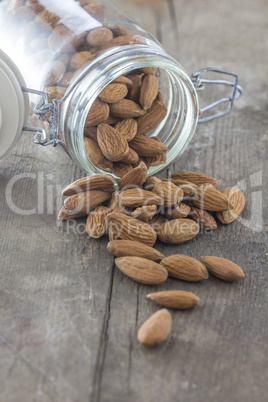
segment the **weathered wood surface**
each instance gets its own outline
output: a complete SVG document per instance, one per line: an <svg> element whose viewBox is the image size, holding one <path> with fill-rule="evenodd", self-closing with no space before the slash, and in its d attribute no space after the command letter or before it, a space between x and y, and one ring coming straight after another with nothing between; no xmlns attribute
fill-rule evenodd
<svg viewBox="0 0 268 402"><path fill-rule="evenodd" d="M229 258L244 268L247 277L239 283L229 285L211 277L206 283L196 284L185 283L170 279L157 289L183 289L196 292L201 297L201 305L192 312L172 312L174 323L172 333L167 342L157 349L149 350L139 345L136 339L137 328L158 307L145 299L145 295L156 288L136 284L114 268L113 259L106 251L107 239L91 240L83 232L83 221L74 229L55 221L62 200L59 189L81 176L81 172L65 157L51 149L43 149L32 144L31 139L25 135L9 156L0 162L1 210L1 271L0 326L1 402L59 401L70 402L141 402L145 401L166 402L198 402L202 401L233 402L265 402L268 393L267 304L267 240L265 222L267 215L267 177L266 154L268 121L267 116L267 0L229 0L224 2L175 0L113 1L161 40L168 52L178 59L189 73L203 66L214 66L238 72L244 91L243 98L237 102L234 112L229 116L198 127L196 134L187 150L172 169L200 170L219 178L221 186L240 185L246 195L247 203L241 219L233 224L179 246L156 245L166 255L178 252L196 257L212 254ZM25 173L32 176L22 178L14 184L13 195L17 208L37 210L35 214L23 216L12 211L7 205L5 193L12 176ZM53 210L46 207L52 204L41 196L41 187L53 201Z"/></svg>

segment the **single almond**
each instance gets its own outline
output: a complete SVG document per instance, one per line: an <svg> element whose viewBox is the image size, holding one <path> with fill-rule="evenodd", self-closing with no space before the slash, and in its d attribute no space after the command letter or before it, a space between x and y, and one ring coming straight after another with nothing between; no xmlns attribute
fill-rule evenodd
<svg viewBox="0 0 268 402"><path fill-rule="evenodd" d="M174 219L166 222L162 225L160 233L158 234L159 240L165 243L174 244L179 244L190 240L198 234L199 230L199 224L191 219L184 218L182 219Z"/></svg>
<svg viewBox="0 0 268 402"><path fill-rule="evenodd" d="M138 339L140 343L148 347L153 347L158 345L162 343L168 336L171 330L172 324L172 319L171 315L167 309L161 309L152 315L143 323L139 329L138 334Z"/></svg>
<svg viewBox="0 0 268 402"><path fill-rule="evenodd" d="M158 236L161 231L163 224L164 226L165 221L165 217L161 215L155 215L152 219L152 220L148 222L152 228L153 228Z"/></svg>
<svg viewBox="0 0 268 402"><path fill-rule="evenodd" d="M150 166L158 166L162 164L166 163L167 153L163 153L158 155L152 156L147 156L145 157L147 162Z"/></svg>
<svg viewBox="0 0 268 402"><path fill-rule="evenodd" d="M114 125L121 121L122 120L118 117L116 117L111 114L110 114L106 120L104 122L105 124Z"/></svg>
<svg viewBox="0 0 268 402"><path fill-rule="evenodd" d="M74 219L85 216L87 214L83 212L80 212L70 211L64 206L63 206L60 211L58 217L58 219L62 220L73 219Z"/></svg>
<svg viewBox="0 0 268 402"><path fill-rule="evenodd" d="M191 212L191 208L189 205L182 203L179 204L179 205L173 208L168 208L166 211L165 216L169 219L173 219L186 218L189 214Z"/></svg>
<svg viewBox="0 0 268 402"><path fill-rule="evenodd" d="M123 118L133 118L141 116L145 114L146 112L136 103L128 99L124 99L116 103L110 105L110 109L112 114L115 116Z"/></svg>
<svg viewBox="0 0 268 402"><path fill-rule="evenodd" d="M75 212L77 212L87 214L92 210L102 203L110 198L110 194L107 193L103 191L95 190L93 191L89 191L76 194L68 197L64 202L65 207L70 211Z"/></svg>
<svg viewBox="0 0 268 402"><path fill-rule="evenodd" d="M131 88L133 84L131 80L127 77L123 76L120 76L118 77L111 82L114 83L118 83L126 85L127 87Z"/></svg>
<svg viewBox="0 0 268 402"><path fill-rule="evenodd" d="M112 167L110 169L113 174L118 177L122 178L133 170L133 166L132 165L121 162L114 162L112 165Z"/></svg>
<svg viewBox="0 0 268 402"><path fill-rule="evenodd" d="M132 256L140 257L157 262L161 261L165 256L157 250L143 243L129 240L115 240L108 243L107 248L108 252L113 255L117 257Z"/></svg>
<svg viewBox="0 0 268 402"><path fill-rule="evenodd" d="M109 228L112 227L113 232L120 238L123 240L128 240L137 241L141 242L150 246L154 245L157 237L155 232L152 227L148 224L123 214L117 213L111 213L106 217L108 224Z"/></svg>
<svg viewBox="0 0 268 402"><path fill-rule="evenodd" d="M84 136L93 140L96 142L97 142L97 127L93 126L88 126L84 128Z"/></svg>
<svg viewBox="0 0 268 402"><path fill-rule="evenodd" d="M211 185L204 184L197 187L192 198L192 204L196 207L206 210L211 211L224 211L228 210L232 207L227 197Z"/></svg>
<svg viewBox="0 0 268 402"><path fill-rule="evenodd" d="M84 138L84 143L86 152L88 157L94 165L100 168L101 169L112 169L113 165L112 162L107 159L103 154L98 144L94 141L89 138L85 137Z"/></svg>
<svg viewBox="0 0 268 402"><path fill-rule="evenodd" d="M168 151L168 148L161 142L155 141L152 137L150 138L140 134L138 134L129 142L129 146L133 149L141 156L151 156L158 155L164 153Z"/></svg>
<svg viewBox="0 0 268 402"><path fill-rule="evenodd" d="M76 53L71 57L71 59L69 65L71 71L75 71L79 69L81 67L87 62L92 61L90 60L94 59L94 55L93 55L88 51L81 51Z"/></svg>
<svg viewBox="0 0 268 402"><path fill-rule="evenodd" d="M190 214L192 218L193 219L201 226L205 229L209 229L208 230L217 228L217 223L213 216L208 212L204 210L194 207L192 207L191 210L191 214Z"/></svg>
<svg viewBox="0 0 268 402"><path fill-rule="evenodd" d="M167 112L167 111L166 107L161 104L157 103L150 108L144 116L139 117L137 121L138 125L138 134L143 135L145 135L156 128L162 121L166 116Z"/></svg>
<svg viewBox="0 0 268 402"><path fill-rule="evenodd" d="M131 148L129 148L129 151L127 155L121 160L123 163L130 164L134 165L134 164L138 163L139 159L139 155Z"/></svg>
<svg viewBox="0 0 268 402"><path fill-rule="evenodd" d="M126 85L117 83L112 83L108 85L100 92L99 97L102 101L109 103L115 103L121 100L127 95L128 91L128 89Z"/></svg>
<svg viewBox="0 0 268 402"><path fill-rule="evenodd" d="M151 285L156 285L162 283L166 280L168 275L166 269L157 263L151 260L145 258L133 256L128 256L124 257L120 257L115 259L115 264L123 273L131 278L136 281L140 283Z"/></svg>
<svg viewBox="0 0 268 402"><path fill-rule="evenodd" d="M178 279L189 281L201 281L208 278L208 271L203 263L191 257L184 255L180 254L175 254L165 258L161 260L161 265L167 270L169 275Z"/></svg>
<svg viewBox="0 0 268 402"><path fill-rule="evenodd" d="M152 293L145 296L150 300L164 307L172 308L177 309L190 309L195 307L199 304L200 300L198 296L191 292L179 290L171 290L167 291L161 291Z"/></svg>
<svg viewBox="0 0 268 402"><path fill-rule="evenodd" d="M137 133L137 124L136 120L132 119L125 119L119 122L115 125L115 129L119 131L124 137L128 142L132 140L135 136Z"/></svg>
<svg viewBox="0 0 268 402"><path fill-rule="evenodd" d="M98 144L102 152L107 159L114 162L117 162L123 159L127 155L129 151L129 147L127 142L125 139L117 130L110 126L102 123L102 124L98 125L97 132L97 138Z"/></svg>
<svg viewBox="0 0 268 402"><path fill-rule="evenodd" d="M237 281L243 278L244 278L245 275L242 269L236 264L227 259L222 258L213 256L208 256L204 257L199 258L206 267L210 273L219 278L226 281L230 282Z"/></svg>
<svg viewBox="0 0 268 402"><path fill-rule="evenodd" d="M177 179L190 181L191 182L199 186L203 184L209 183L216 187L218 186L218 181L213 177L204 173L187 171L181 171L174 173L172 176L172 180L177 180Z"/></svg>
<svg viewBox="0 0 268 402"><path fill-rule="evenodd" d="M152 105L154 101L158 94L158 80L155 75L151 74L147 74L149 75L145 75L142 81L140 92L140 96L139 101L140 105L146 110L148 110Z"/></svg>
<svg viewBox="0 0 268 402"><path fill-rule="evenodd" d="M240 215L244 208L245 204L245 197L244 195L238 188L234 187L226 187L222 192L228 199L230 204L232 205L232 209L225 211L217 212L217 218L224 224L229 224L231 223Z"/></svg>
<svg viewBox="0 0 268 402"><path fill-rule="evenodd" d="M149 191L153 189L156 184L161 183L162 183L162 180L156 177L152 176L150 178L149 176L144 184L144 189Z"/></svg>
<svg viewBox="0 0 268 402"><path fill-rule="evenodd" d="M163 198L160 196L149 191L138 188L132 188L134 189L129 189L125 190L120 193L120 200L122 204L123 205L127 207L133 208L140 207L146 205L163 205Z"/></svg>
<svg viewBox="0 0 268 402"><path fill-rule="evenodd" d="M142 162L140 162L138 166L124 175L118 182L118 185L120 189L126 189L132 187L141 187L144 182L145 182L147 175L147 169L146 165Z"/></svg>
<svg viewBox="0 0 268 402"><path fill-rule="evenodd" d="M102 123L103 122L108 119L110 110L108 104L98 99L96 99L93 103L86 118L86 121L85 126L95 126Z"/></svg>
<svg viewBox="0 0 268 402"><path fill-rule="evenodd" d="M87 218L86 225L86 230L89 235L93 238L100 238L106 231L108 227L108 225L106 221L106 218L109 212L110 212L108 207L102 206L97 206L95 209L90 212Z"/></svg>
<svg viewBox="0 0 268 402"><path fill-rule="evenodd" d="M94 175L82 178L77 180L66 187L62 192L62 196L68 196L83 192L95 190L101 190L106 192L111 193L115 191L115 180L112 175L104 174L100 175Z"/></svg>
<svg viewBox="0 0 268 402"><path fill-rule="evenodd" d="M48 94L50 102L51 101L54 99L60 100L64 95L66 91L66 89L65 87L57 86L53 86L51 87L47 87L45 88L45 92Z"/></svg>
<svg viewBox="0 0 268 402"><path fill-rule="evenodd" d="M149 222L153 217L155 214L157 210L157 206L155 205L146 205L148 206L143 206L135 209L132 213L132 217L141 220L145 222Z"/></svg>
<svg viewBox="0 0 268 402"><path fill-rule="evenodd" d="M151 191L159 196L164 199L164 206L167 207L173 207L178 205L181 201L183 197L183 191L173 183L171 181L163 182L163 181L160 183L155 185Z"/></svg>
<svg viewBox="0 0 268 402"><path fill-rule="evenodd" d="M95 47L101 47L104 45L105 45L113 39L113 35L112 31L108 28L104 27L99 27L101 28L97 28L90 31L87 36L87 41L90 46Z"/></svg>
<svg viewBox="0 0 268 402"><path fill-rule="evenodd" d="M129 79L132 83L132 85L130 89L129 88L128 98L136 103L139 103L140 94L140 90L141 86L142 78L140 75L131 75L127 77L129 78Z"/></svg>

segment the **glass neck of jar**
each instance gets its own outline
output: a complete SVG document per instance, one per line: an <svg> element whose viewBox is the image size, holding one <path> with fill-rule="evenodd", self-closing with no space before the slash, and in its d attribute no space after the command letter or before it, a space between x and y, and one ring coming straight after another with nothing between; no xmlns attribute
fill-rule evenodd
<svg viewBox="0 0 268 402"><path fill-rule="evenodd" d="M164 70L169 78L167 106L168 110L166 118L151 135L158 135L169 149L166 164L153 167L148 170L148 176L156 175L173 163L188 145L195 131L199 112L198 98L194 87L190 78L180 64L157 45L144 45L134 44L106 50L81 71L73 83L74 89L64 102L61 109L60 124L60 131L70 156L77 165L89 175L107 173L93 165L87 156L83 141L86 118L91 107L100 92L110 83L119 76L129 73L134 70L146 67L154 67ZM171 121L171 115L176 118Z"/></svg>

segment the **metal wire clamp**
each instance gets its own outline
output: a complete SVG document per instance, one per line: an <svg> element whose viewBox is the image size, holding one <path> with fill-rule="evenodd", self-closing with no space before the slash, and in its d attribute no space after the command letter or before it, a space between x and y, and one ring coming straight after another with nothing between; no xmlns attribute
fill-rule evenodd
<svg viewBox="0 0 268 402"><path fill-rule="evenodd" d="M221 112L215 113L209 116L203 118L199 118L198 123L204 123L210 121L228 114L232 111L233 107L234 101L240 98L244 90L238 84L238 75L234 73L226 71L213 68L206 68L193 72L190 77L197 91L206 89L204 84L218 84L228 86L232 88L231 97L223 97L200 109L200 115L206 111L209 110L222 103L228 102L229 104L228 108ZM230 76L234 77L234 81L229 81L221 79L206 79L202 78L202 74L213 72Z"/></svg>

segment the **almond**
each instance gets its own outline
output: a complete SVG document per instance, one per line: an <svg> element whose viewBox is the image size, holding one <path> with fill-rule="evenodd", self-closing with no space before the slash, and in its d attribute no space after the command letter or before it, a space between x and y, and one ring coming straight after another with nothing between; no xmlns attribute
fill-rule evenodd
<svg viewBox="0 0 268 402"><path fill-rule="evenodd" d="M178 279L189 281L200 281L208 278L208 273L206 268L204 264L197 260L191 257L184 255L176 254L171 256L163 258L160 264L167 270L169 275Z"/></svg>
<svg viewBox="0 0 268 402"><path fill-rule="evenodd" d="M217 227L217 223L214 218L209 212L202 210L198 208L192 207L191 210L191 217L201 226L205 229L216 229Z"/></svg>
<svg viewBox="0 0 268 402"><path fill-rule="evenodd" d="M100 92L99 97L102 101L109 103L115 103L121 100L127 95L128 91L128 89L126 85L117 83L113 83L108 85Z"/></svg>
<svg viewBox="0 0 268 402"><path fill-rule="evenodd" d="M147 169L146 165L142 162L140 162L138 166L132 170L131 170L127 173L119 180L118 185L120 189L125 189L131 187L141 187L144 182L145 182L147 175Z"/></svg>
<svg viewBox="0 0 268 402"><path fill-rule="evenodd" d="M129 88L128 98L133 101L137 103L139 103L140 93L140 91L142 79L140 75L131 75L127 77L129 78L129 79L132 83L132 85L130 89Z"/></svg>
<svg viewBox="0 0 268 402"><path fill-rule="evenodd" d="M177 244L185 242L190 240L198 234L199 230L199 225L191 219L184 218L186 219L175 219L168 221L164 223L158 236L161 241L165 243L173 244Z"/></svg>
<svg viewBox="0 0 268 402"><path fill-rule="evenodd" d="M179 185L178 186L183 192L183 200L191 199L191 198L194 194L195 191L197 187L196 185L184 184Z"/></svg>
<svg viewBox="0 0 268 402"><path fill-rule="evenodd" d="M113 165L112 162L107 159L103 154L98 144L94 141L89 138L85 137L84 138L84 143L86 152L88 157L94 165L100 168L101 169L112 169Z"/></svg>
<svg viewBox="0 0 268 402"><path fill-rule="evenodd" d="M105 124L114 125L121 121L122 120L118 117L116 117L111 114L110 114L106 120L104 122Z"/></svg>
<svg viewBox="0 0 268 402"><path fill-rule="evenodd" d="M121 160L127 155L129 151L129 147L127 142L125 139L117 130L110 126L102 123L102 124L98 125L97 132L97 138L98 144L102 152L107 159L111 161L116 162Z"/></svg>
<svg viewBox="0 0 268 402"><path fill-rule="evenodd" d="M127 77L123 76L120 76L118 77L111 82L114 83L118 83L126 85L126 86L131 88L133 84L131 80Z"/></svg>
<svg viewBox="0 0 268 402"><path fill-rule="evenodd" d="M123 118L132 118L141 116L146 113L138 104L128 99L124 99L114 104L111 104L110 107L111 113L115 116Z"/></svg>
<svg viewBox="0 0 268 402"><path fill-rule="evenodd" d="M147 156L145 157L147 162L150 166L158 166L162 164L166 163L166 159L167 155L168 154L164 153L162 154L161 154L153 156Z"/></svg>
<svg viewBox="0 0 268 402"><path fill-rule="evenodd" d="M94 191L89 191L73 195L67 198L64 203L65 206L69 211L76 212L87 214L92 210L97 207L97 206L110 198L110 194L107 193L103 191L96 190Z"/></svg>
<svg viewBox="0 0 268 402"><path fill-rule="evenodd" d="M170 290L168 291L161 291L152 293L147 295L148 299L164 307L172 308L177 309L190 309L195 307L199 304L200 300L198 296L191 292L179 290Z"/></svg>
<svg viewBox="0 0 268 402"><path fill-rule="evenodd" d="M168 219L173 219L186 218L189 214L191 211L191 207L183 203L182 203L174 208L168 208L165 215Z"/></svg>
<svg viewBox="0 0 268 402"><path fill-rule="evenodd" d="M117 257L132 256L141 257L150 260L158 262L162 260L165 256L157 250L147 245L140 242L133 241L127 240L115 240L108 243L107 248L108 252L113 255Z"/></svg>
<svg viewBox="0 0 268 402"><path fill-rule="evenodd" d="M138 339L140 343L148 347L153 347L158 345L162 343L166 339L169 334L171 330L172 324L172 319L171 315L167 309L161 309L155 313L148 318L142 325L139 329L138 334Z"/></svg>
<svg viewBox="0 0 268 402"><path fill-rule="evenodd" d="M102 190L108 193L112 193L115 189L115 181L112 175L104 174L102 175L94 175L82 178L77 180L69 185L62 191L62 195L64 196L68 196L76 194L81 192L85 192L91 190Z"/></svg>
<svg viewBox="0 0 268 402"><path fill-rule="evenodd" d="M161 142L155 141L152 137L150 138L140 134L138 134L129 142L129 146L133 149L141 156L151 156L158 155L164 153L168 151L168 148Z"/></svg>
<svg viewBox="0 0 268 402"><path fill-rule="evenodd" d="M82 52L75 53L71 58L69 65L71 71L75 71L79 69L82 65L91 60L94 59L94 55L93 55L88 51L80 51Z"/></svg>
<svg viewBox="0 0 268 402"><path fill-rule="evenodd" d="M122 178L133 170L133 166L129 164L126 164L122 162L114 162L111 168L110 169L113 174L118 177Z"/></svg>
<svg viewBox="0 0 268 402"><path fill-rule="evenodd" d="M66 73L65 73L61 81L60 85L64 87L67 87L70 83L70 82L72 79L75 73L73 72L68 72Z"/></svg>
<svg viewBox="0 0 268 402"><path fill-rule="evenodd" d="M195 190L194 195L192 199L192 204L200 209L204 209L210 211L224 211L230 209L231 207L230 203L227 197L213 186L204 184L206 185L201 185Z"/></svg>
<svg viewBox="0 0 268 402"><path fill-rule="evenodd" d="M86 230L89 235L93 238L100 238L106 231L108 227L106 220L106 215L110 212L108 207L103 206L99 206L90 212L87 218L86 225Z"/></svg>
<svg viewBox="0 0 268 402"><path fill-rule="evenodd" d="M99 124L105 121L109 116L109 110L110 112L109 105L105 103L98 99L96 99L93 103L91 107L87 116L85 126L94 126Z"/></svg>
<svg viewBox="0 0 268 402"><path fill-rule="evenodd" d="M158 79L154 76L156 75L149 74L145 75L142 81L140 92L140 96L139 101L140 104L143 108L145 110L149 109L152 105L154 101L158 94Z"/></svg>
<svg viewBox="0 0 268 402"><path fill-rule="evenodd" d="M73 219L74 219L85 216L86 215L83 211L82 213L80 212L70 211L64 206L63 206L60 211L58 217L58 219L62 220Z"/></svg>
<svg viewBox="0 0 268 402"><path fill-rule="evenodd" d="M137 121L138 125L138 134L144 135L155 129L161 122L165 117L167 113L167 111L166 107L158 103L157 103L150 108L144 116L139 117Z"/></svg>
<svg viewBox="0 0 268 402"><path fill-rule="evenodd" d="M127 155L121 160L123 163L130 164L134 165L134 164L138 163L139 159L139 155L131 148L129 148L129 151Z"/></svg>
<svg viewBox="0 0 268 402"><path fill-rule="evenodd" d="M104 27L100 27L102 28L97 28L90 31L87 36L87 41L90 46L95 47L101 47L104 45L105 45L113 39L113 35L112 31L108 28Z"/></svg>
<svg viewBox="0 0 268 402"><path fill-rule="evenodd" d="M199 186L203 184L209 183L216 187L218 186L218 182L214 177L204 174L205 173L186 171L181 171L174 173L172 176L172 180L177 180L177 179L190 181L191 182Z"/></svg>
<svg viewBox="0 0 268 402"><path fill-rule="evenodd" d="M153 261L141 257L131 256L116 258L115 261L116 266L126 275L136 281L140 283L151 285L156 285L161 283L166 280L168 275L166 269L157 263Z"/></svg>
<svg viewBox="0 0 268 402"><path fill-rule="evenodd" d="M115 125L115 129L119 131L124 137L128 142L132 140L135 136L137 133L137 124L136 120L132 119L124 119Z"/></svg>
<svg viewBox="0 0 268 402"><path fill-rule="evenodd" d="M173 183L171 181L163 182L163 181L160 183L155 185L151 191L159 196L164 199L164 206L167 207L173 207L179 204L181 201L183 197L183 191Z"/></svg>
<svg viewBox="0 0 268 402"><path fill-rule="evenodd" d="M215 276L223 280L230 282L237 281L243 278L244 278L245 275L242 269L236 264L227 259L211 256L207 256L205 257L201 257L200 259L204 265L205 265L209 272L213 274Z"/></svg>
<svg viewBox="0 0 268 402"><path fill-rule="evenodd" d="M88 126L84 128L84 136L85 136L95 141L96 143L97 141L97 127L93 126Z"/></svg>
<svg viewBox="0 0 268 402"><path fill-rule="evenodd" d="M154 194L151 192L138 188L134 188L132 189L128 189L121 192L120 196L120 200L123 206L134 208L146 205L162 205L163 203L163 198L158 195Z"/></svg>
<svg viewBox="0 0 268 402"><path fill-rule="evenodd" d="M66 89L65 87L57 86L53 86L51 87L47 87L46 86L45 91L48 95L51 102L54 99L60 100L64 95L66 91Z"/></svg>
<svg viewBox="0 0 268 402"><path fill-rule="evenodd" d="M152 228L153 228L157 235L159 234L165 222L165 218L164 217L160 215L157 215L153 217L151 221L148 222Z"/></svg>
<svg viewBox="0 0 268 402"><path fill-rule="evenodd" d="M162 183L162 180L156 177L152 176L150 177L148 177L144 185L144 189L149 191L153 189L153 187L157 184Z"/></svg>
<svg viewBox="0 0 268 402"><path fill-rule="evenodd" d="M230 204L232 205L232 209L231 209L227 211L217 212L217 218L224 224L229 224L231 223L240 215L244 208L245 204L245 199L244 195L238 188L234 187L226 187L222 192L228 199Z"/></svg>
<svg viewBox="0 0 268 402"><path fill-rule="evenodd" d="M153 246L156 240L156 234L152 227L148 224L123 214L115 213L111 213L106 217L108 224L109 228L112 227L113 232L119 237L123 240L127 240L138 241L146 244L150 246Z"/></svg>
<svg viewBox="0 0 268 402"><path fill-rule="evenodd" d="M144 206L137 208L132 212L132 216L135 218L143 221L148 222L152 219L155 214L157 210L157 206L155 205L147 205L149 206Z"/></svg>

